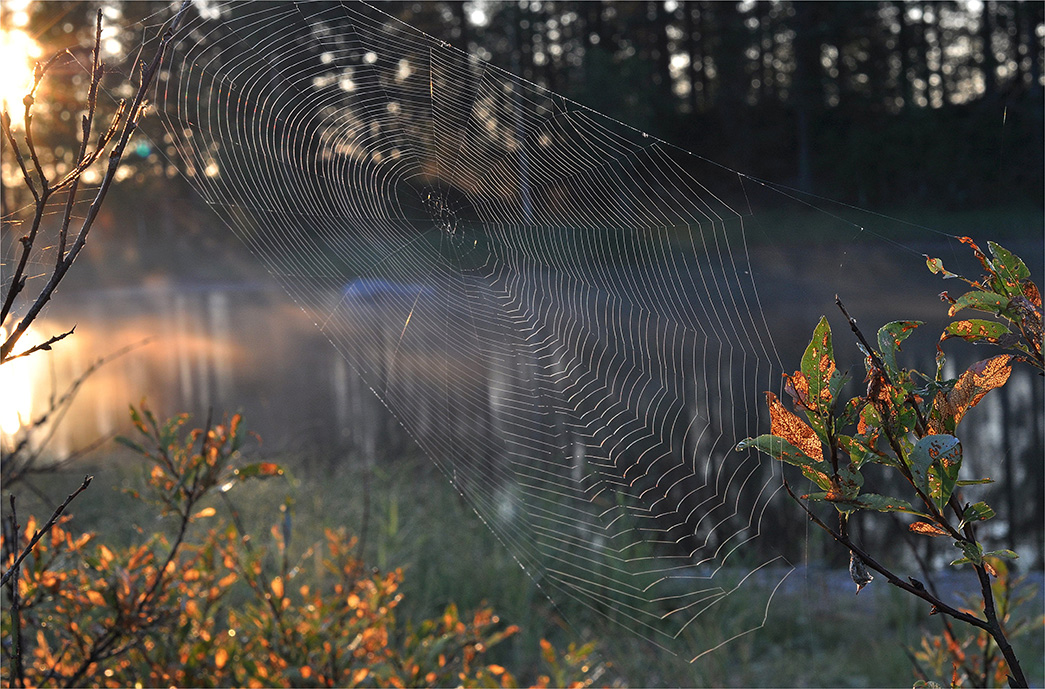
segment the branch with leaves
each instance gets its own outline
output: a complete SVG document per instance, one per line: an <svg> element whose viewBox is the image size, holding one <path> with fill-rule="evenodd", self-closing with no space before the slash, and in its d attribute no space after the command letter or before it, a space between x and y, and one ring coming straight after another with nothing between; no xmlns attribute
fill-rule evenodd
<svg viewBox="0 0 1045 689"><path fill-rule="evenodd" d="M837 301L865 358L867 392L843 402L840 396L849 376L837 370L830 326L822 317L801 360L800 370L786 377L785 390L802 419L772 393L766 393L771 419L770 433L741 441L738 450L752 448L798 468L820 490L799 496L785 480L785 489L815 523L850 551L850 570L858 591L873 579L867 569L878 572L894 585L932 604L931 614L942 613L986 632L1001 652L1012 686L1028 686L996 606L990 578L998 574L1001 559L1015 559L1018 555L1009 549L986 550L978 537L975 524L996 517L987 502L965 502L959 489L992 481L987 478L960 478L964 452L955 431L962 418L991 391L1007 384L1014 363L1025 363L1042 372L1042 300L1023 260L992 242L990 258L970 238L963 238L988 273L975 281L947 271L939 259L926 257L930 271L964 281L973 289L956 300L943 293L941 297L950 304L950 317L967 308L991 314L996 319L960 319L946 326L939 343L954 337L1001 347L1010 351L973 364L955 380L944 379L945 354L938 344L934 377L900 367L897 356L901 345L922 322L897 320L878 330L876 346L869 342L841 302ZM928 537L949 537L960 554L950 564L971 566L976 571L982 603L982 616L948 605L916 579L900 577L867 553L848 535L847 522L859 510L907 514L914 518L907 526L912 533ZM875 464L900 475L910 492L909 499L865 491L864 468ZM833 505L839 517L837 529L815 514L810 505L821 502Z"/></svg>

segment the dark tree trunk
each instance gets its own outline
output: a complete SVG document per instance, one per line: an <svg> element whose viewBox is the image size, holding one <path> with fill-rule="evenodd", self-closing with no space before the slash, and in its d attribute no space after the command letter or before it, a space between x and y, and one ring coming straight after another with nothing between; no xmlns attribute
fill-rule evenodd
<svg viewBox="0 0 1045 689"><path fill-rule="evenodd" d="M772 100L774 89L773 54L774 38L770 6L766 3L756 3L755 10L758 25L755 30L758 44L758 67L756 71L759 81L758 100L761 104Z"/></svg>
<svg viewBox="0 0 1045 689"><path fill-rule="evenodd" d="M1029 74L1030 90L1032 94L1036 94L1040 97L1042 89L1041 81L1042 75L1042 67L1041 62L1043 49L1041 42L1036 33L1037 26L1042 20L1042 6L1040 2L1030 6L1021 3L1017 6L1017 10L1023 18L1022 40L1025 46L1027 66L1027 70Z"/></svg>
<svg viewBox="0 0 1045 689"><path fill-rule="evenodd" d="M675 111L673 82L670 69L671 54L669 49L668 32L670 17L662 1L652 1L647 4L647 10L652 36L652 49L656 70L654 76L654 81L657 85L658 94L655 109L662 115L670 117Z"/></svg>
<svg viewBox="0 0 1045 689"><path fill-rule="evenodd" d="M931 2L933 22L933 39L938 57L932 68L935 77L936 75L941 105L946 106L949 102L948 88L945 72L943 68L945 59L944 49L945 45L942 24L942 11L944 3L939 1Z"/></svg>
<svg viewBox="0 0 1045 689"><path fill-rule="evenodd" d="M906 15L907 9L903 1L893 3L897 10L898 28L897 50L900 58L900 71L898 75L897 82L899 93L903 101L904 110L908 110L914 105L914 98L911 69L909 28Z"/></svg>
<svg viewBox="0 0 1045 689"><path fill-rule="evenodd" d="M994 22L992 16L991 2L984 2L979 24L979 37L981 45L981 66L984 82L984 98L990 100L994 98L997 92L997 61L993 47Z"/></svg>
<svg viewBox="0 0 1045 689"><path fill-rule="evenodd" d="M812 170L811 137L812 117L822 108L823 94L821 76L819 33L817 29L817 7L812 3L796 2L794 15L795 35L793 46L795 57L795 68L791 97L795 114L796 129L797 187L805 192L813 189Z"/></svg>
<svg viewBox="0 0 1045 689"><path fill-rule="evenodd" d="M690 87L688 97L690 111L695 114L700 111L700 100L699 69L702 59L698 51L699 40L697 30L697 25L694 15L698 10L696 2L689 0L682 5L684 40L683 47L689 59L689 63L686 75Z"/></svg>

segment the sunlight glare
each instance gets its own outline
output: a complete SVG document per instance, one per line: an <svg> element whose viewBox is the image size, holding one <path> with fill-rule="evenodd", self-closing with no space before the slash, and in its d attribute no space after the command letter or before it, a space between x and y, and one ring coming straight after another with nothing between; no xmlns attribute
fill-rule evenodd
<svg viewBox="0 0 1045 689"><path fill-rule="evenodd" d="M31 419L34 399L34 384L39 374L44 373L38 369L44 364L44 352L13 360L0 366L0 389L4 390L0 398L0 433L9 437L13 436ZM43 338L30 327L20 339L18 345L18 352L43 342ZM7 338L6 328L0 328L0 341Z"/></svg>
<svg viewBox="0 0 1045 689"><path fill-rule="evenodd" d="M35 62L41 55L41 48L30 36L20 29L0 30L0 63L5 67L0 72L0 97L10 112L13 120L19 120L23 98L32 87Z"/></svg>

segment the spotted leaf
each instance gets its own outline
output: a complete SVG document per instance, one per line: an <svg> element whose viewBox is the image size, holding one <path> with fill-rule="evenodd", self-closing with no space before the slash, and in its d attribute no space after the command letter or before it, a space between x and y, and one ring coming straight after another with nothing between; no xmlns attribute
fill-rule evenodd
<svg viewBox="0 0 1045 689"><path fill-rule="evenodd" d="M836 368L834 358L831 329L826 317L821 317L813 333L811 340L804 353L801 362L801 373L808 382L808 400L810 408L822 415L829 413L832 399L830 384Z"/></svg>
<svg viewBox="0 0 1045 689"><path fill-rule="evenodd" d="M934 399L929 429L934 432L952 432L968 410L977 405L989 391L1002 386L1007 382L1011 373L1013 356L1008 354L1004 354L975 363L960 376L950 391L945 395L940 391Z"/></svg>
<svg viewBox="0 0 1045 689"><path fill-rule="evenodd" d="M898 373L899 369L896 360L896 352L900 350L900 344L913 333L914 329L923 324L923 321L894 321L882 327L878 332L879 353L888 370L892 373Z"/></svg>
<svg viewBox="0 0 1045 689"><path fill-rule="evenodd" d="M782 438L811 458L823 462L823 450L821 442L814 430L784 406L772 392L767 392L766 396L771 418L771 434Z"/></svg>
<svg viewBox="0 0 1045 689"><path fill-rule="evenodd" d="M950 323L945 329L940 338L940 342L954 337L958 337L969 342L977 343L982 342L997 344L1002 344L1012 338L1013 334L1003 323L981 319L967 319Z"/></svg>
<svg viewBox="0 0 1045 689"><path fill-rule="evenodd" d="M918 521L909 525L909 530L914 533L936 537L948 534L945 530L934 524Z"/></svg>
<svg viewBox="0 0 1045 689"><path fill-rule="evenodd" d="M948 316L953 316L962 309L969 308L995 314L999 314L1009 306L1009 299L994 292L976 291L971 291L958 298L951 306L948 312Z"/></svg>

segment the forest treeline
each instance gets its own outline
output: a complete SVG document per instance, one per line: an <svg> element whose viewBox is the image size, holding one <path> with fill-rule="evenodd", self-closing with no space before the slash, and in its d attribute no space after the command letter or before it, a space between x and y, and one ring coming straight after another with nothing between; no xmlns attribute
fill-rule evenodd
<svg viewBox="0 0 1045 689"><path fill-rule="evenodd" d="M500 67L694 153L747 174L858 205L896 210L912 206L949 210L1043 204L1043 79L1045 4L1038 2L810 2L789 0L730 2L679 0L560 2L541 1L485 2L441 1L379 3L379 9ZM129 57L142 47L141 26L154 26L167 10L165 2L35 2L26 30L49 52L78 44L94 7L105 5L107 21L126 28L114 35ZM197 5L199 14L216 20L238 6L204 2ZM336 12L340 3L316 0L308 4L311 15L320 14L323 4ZM210 40L203 32L192 40Z"/></svg>
<svg viewBox="0 0 1045 689"><path fill-rule="evenodd" d="M1045 4L1034 2L608 2L523 2L513 3L389 3L381 9L545 87L708 158L747 173L861 205L896 207L924 203L954 209L1042 202L1042 71Z"/></svg>

